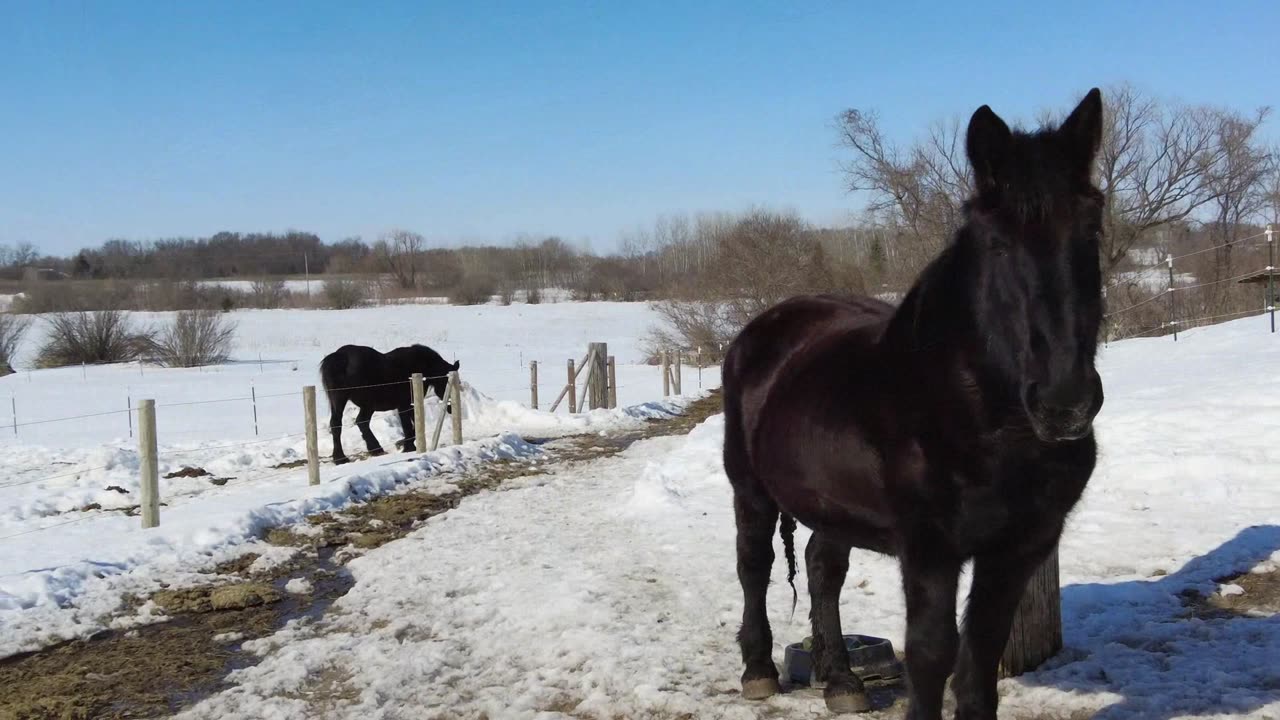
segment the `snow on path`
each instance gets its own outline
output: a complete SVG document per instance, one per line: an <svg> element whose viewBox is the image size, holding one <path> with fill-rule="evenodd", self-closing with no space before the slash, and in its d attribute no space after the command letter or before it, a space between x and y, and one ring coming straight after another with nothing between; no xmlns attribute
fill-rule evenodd
<svg viewBox="0 0 1280 720"><path fill-rule="evenodd" d="M740 662L734 637L742 602L734 570L732 510L719 456L724 419L715 416L685 437L648 440L613 458L526 480L514 488L476 496L407 537L350 563L356 584L328 618L315 625L300 623L253 645L264 661L232 675L234 687L181 715L187 718L694 718L828 717L819 696L803 691L755 705L737 697ZM1275 346L1253 321L1190 332L1176 347L1168 339L1115 344L1102 357L1109 399L1098 424L1103 450L1093 483L1070 523L1061 551L1066 651L1040 671L1001 684L1003 718L1083 718L1280 717L1280 616L1192 618L1177 596L1187 588L1213 593L1218 576L1280 564L1280 497L1274 480L1280 463L1280 377L1274 372ZM844 630L888 637L900 648L904 621L896 565L889 559L855 551L842 598ZM793 619L779 561L769 599L778 662L784 645L808 634L804 597Z"/></svg>

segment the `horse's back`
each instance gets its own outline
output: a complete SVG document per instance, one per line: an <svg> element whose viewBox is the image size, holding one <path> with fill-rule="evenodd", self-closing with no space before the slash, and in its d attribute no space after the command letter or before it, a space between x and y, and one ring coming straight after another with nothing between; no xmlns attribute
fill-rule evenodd
<svg viewBox="0 0 1280 720"><path fill-rule="evenodd" d="M748 323L731 344L725 359L723 371L723 386L727 403L730 396L746 416L753 415L775 384L780 372L788 365L812 353L815 348L859 330L877 328L892 315L895 307L877 299L858 296L811 295L792 298L770 308Z"/></svg>
<svg viewBox="0 0 1280 720"><path fill-rule="evenodd" d="M734 341L725 360L723 381L726 419L725 455L726 471L738 489L768 494L786 512L812 528L843 525L856 527L848 539L863 547L885 550L884 499L879 489L879 459L868 431L874 428L879 399L877 385L878 341L895 307L876 299L860 297L805 296L782 302L751 321ZM859 501L839 503L839 509L827 501L844 494L843 484L862 487Z"/></svg>

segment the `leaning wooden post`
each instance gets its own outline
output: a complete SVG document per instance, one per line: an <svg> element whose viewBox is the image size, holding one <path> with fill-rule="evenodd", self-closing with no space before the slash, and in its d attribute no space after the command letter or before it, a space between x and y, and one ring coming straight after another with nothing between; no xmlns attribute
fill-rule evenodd
<svg viewBox="0 0 1280 720"><path fill-rule="evenodd" d="M413 412L413 419L415 431L415 448L420 452L426 452L425 405L425 393L424 378L421 373L413 373L411 377Z"/></svg>
<svg viewBox="0 0 1280 720"><path fill-rule="evenodd" d="M587 390L588 408L593 410L609 408L608 393L608 362L607 343L594 342L589 344L588 356L591 367L589 372Z"/></svg>
<svg viewBox="0 0 1280 720"><path fill-rule="evenodd" d="M158 526L159 519L158 457L155 406L155 399L142 399L138 407L139 423L140 491L140 506L142 527L146 529Z"/></svg>
<svg viewBox="0 0 1280 720"><path fill-rule="evenodd" d="M575 363L571 357L567 362L568 373L567 374L567 386L568 408L571 415L577 412L576 389L576 380Z"/></svg>
<svg viewBox="0 0 1280 720"><path fill-rule="evenodd" d="M611 410L617 407L617 395L616 366L615 357L610 355L607 360L608 388L608 406Z"/></svg>
<svg viewBox="0 0 1280 720"><path fill-rule="evenodd" d="M671 379L669 369L669 353L665 350L661 350L661 357L662 378L663 386L663 398L670 396L670 389Z"/></svg>
<svg viewBox="0 0 1280 720"><path fill-rule="evenodd" d="M315 386L303 386L304 421L309 485L316 485L320 484L319 461L316 410L316 391Z"/></svg>
<svg viewBox="0 0 1280 720"><path fill-rule="evenodd" d="M452 401L451 399L452 410L451 414L453 441L455 445L459 445L463 443L462 430L462 416L463 410L462 406L461 383L459 375L457 371L449 373L452 386Z"/></svg>
<svg viewBox="0 0 1280 720"><path fill-rule="evenodd" d="M1028 583L1015 615L1011 631L1000 664L1000 673L1002 677L1016 676L1034 669L1061 650L1063 644L1058 551L1056 547L1051 554L1034 573Z"/></svg>
<svg viewBox="0 0 1280 720"><path fill-rule="evenodd" d="M445 410L451 402L453 394L454 374L450 373L448 378L444 395L447 402L439 404L439 412L436 418L430 449L432 451L438 450L439 445L439 441L442 431L445 415Z"/></svg>
<svg viewBox="0 0 1280 720"><path fill-rule="evenodd" d="M530 361L530 380L531 408L536 411L539 405L538 398L538 380L537 361Z"/></svg>

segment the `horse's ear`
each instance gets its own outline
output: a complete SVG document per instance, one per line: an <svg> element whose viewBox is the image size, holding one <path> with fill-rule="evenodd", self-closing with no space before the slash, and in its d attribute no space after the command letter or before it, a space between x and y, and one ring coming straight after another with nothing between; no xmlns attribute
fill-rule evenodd
<svg viewBox="0 0 1280 720"><path fill-rule="evenodd" d="M1094 87L1060 126L1058 132L1067 149L1068 156L1075 167L1075 171L1083 175L1087 179L1091 174L1093 162L1100 146L1103 128L1103 105L1100 90Z"/></svg>
<svg viewBox="0 0 1280 720"><path fill-rule="evenodd" d="M455 361L452 366L452 370L456 371L460 369L460 361Z"/></svg>
<svg viewBox="0 0 1280 720"><path fill-rule="evenodd" d="M979 191L995 189L998 185L997 173L1002 164L1011 142L1011 133L1008 125L985 104L971 116L966 137L966 150L974 172L975 181Z"/></svg>

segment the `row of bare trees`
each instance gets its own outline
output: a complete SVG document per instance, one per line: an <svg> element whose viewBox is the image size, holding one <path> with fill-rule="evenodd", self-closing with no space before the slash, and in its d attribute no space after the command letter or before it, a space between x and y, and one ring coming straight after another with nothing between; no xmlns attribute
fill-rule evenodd
<svg viewBox="0 0 1280 720"><path fill-rule="evenodd" d="M1168 243L1168 229L1197 219L1213 229L1212 242L1226 247L1258 223L1275 219L1280 212L1280 150L1266 145L1260 131L1270 112L1266 108L1246 113L1214 106L1162 101L1128 84L1105 90L1106 122L1098 169L1098 182L1108 201L1103 253L1104 273L1109 279L1131 262L1132 250ZM932 124L922 139L903 147L886 136L874 111L850 108L838 117L839 140L849 153L843 168L849 189L867 193L867 222L891 230L889 254L901 276L909 277L938 252L960 220L962 204L969 193L972 178L964 154L963 124L958 118ZM1223 253L1223 263L1230 263L1230 253ZM1046 115L1042 123L1057 119Z"/></svg>

